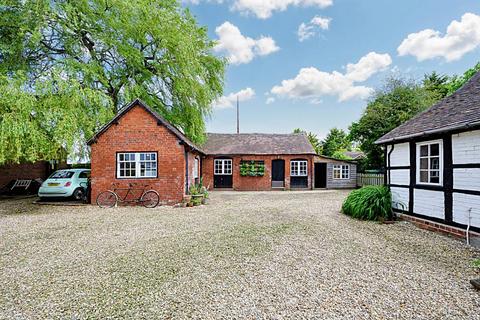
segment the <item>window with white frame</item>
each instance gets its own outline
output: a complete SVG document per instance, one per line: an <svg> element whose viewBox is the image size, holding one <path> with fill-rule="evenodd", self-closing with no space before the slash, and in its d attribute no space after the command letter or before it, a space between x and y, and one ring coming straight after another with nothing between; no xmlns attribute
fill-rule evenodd
<svg viewBox="0 0 480 320"><path fill-rule="evenodd" d="M417 144L417 183L428 184L433 184L440 185L442 182L442 145L441 141L434 141L436 142L421 143Z"/></svg>
<svg viewBox="0 0 480 320"><path fill-rule="evenodd" d="M217 175L232 175L232 160L230 159L215 159L214 162L214 174Z"/></svg>
<svg viewBox="0 0 480 320"><path fill-rule="evenodd" d="M194 180L195 179L199 177L199 160L200 159L196 158L194 159L193 176Z"/></svg>
<svg viewBox="0 0 480 320"><path fill-rule="evenodd" d="M305 160L292 160L290 163L290 176L294 177L297 176L307 176L307 161Z"/></svg>
<svg viewBox="0 0 480 320"><path fill-rule="evenodd" d="M117 153L117 178L146 178L157 177L157 154L154 152L126 152L124 153Z"/></svg>
<svg viewBox="0 0 480 320"><path fill-rule="evenodd" d="M333 179L349 179L350 177L350 166L348 165L333 165Z"/></svg>

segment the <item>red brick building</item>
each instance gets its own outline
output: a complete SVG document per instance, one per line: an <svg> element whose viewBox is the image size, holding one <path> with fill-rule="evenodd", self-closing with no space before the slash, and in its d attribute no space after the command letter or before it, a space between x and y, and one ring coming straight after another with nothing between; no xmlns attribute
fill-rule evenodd
<svg viewBox="0 0 480 320"><path fill-rule="evenodd" d="M254 190L329 188L328 171L335 181L345 181L355 176L349 173L354 168L352 164L345 164L339 169L337 163L333 164L332 159L316 156L313 148L304 134L208 134L206 143L200 147L191 142L184 134L143 103L137 99L123 109L108 123L87 142L91 147L92 202L96 200L97 195L101 192L113 188L113 183L122 189L133 183L147 185L158 192L162 201L168 203L176 203L181 201L191 185L203 178L203 184L211 189ZM322 166L317 162L332 163L331 170L326 165ZM348 187L349 183L338 186Z"/></svg>
<svg viewBox="0 0 480 320"><path fill-rule="evenodd" d="M313 148L304 134L257 134L208 134L206 144L202 147L206 155L202 163L202 172L204 185L214 188L224 188L236 190L258 190L285 189L311 189L313 184L313 161L315 153Z"/></svg>
<svg viewBox="0 0 480 320"><path fill-rule="evenodd" d="M154 189L159 193L161 202L176 203L181 202L189 187L199 176L200 158L204 153L176 128L170 124L166 120L143 103L137 99L125 107L108 123L87 142L91 147L91 170L92 202L94 202L100 192L113 188L113 182L120 188L126 188L132 183L143 185L148 185L148 189Z"/></svg>

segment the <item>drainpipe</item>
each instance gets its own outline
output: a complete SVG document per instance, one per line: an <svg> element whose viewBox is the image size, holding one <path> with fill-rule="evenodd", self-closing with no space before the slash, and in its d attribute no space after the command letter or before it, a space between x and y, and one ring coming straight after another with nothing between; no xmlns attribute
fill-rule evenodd
<svg viewBox="0 0 480 320"><path fill-rule="evenodd" d="M184 154L186 166L185 177L186 177L185 186L185 194L188 194L189 192L189 165L188 156L188 152L186 147L184 147Z"/></svg>
<svg viewBox="0 0 480 320"><path fill-rule="evenodd" d="M391 164L391 154L393 153L395 144L392 144L392 148L391 149L388 153L387 159L386 164L387 162L387 168L390 168ZM387 181L389 185L391 182L391 170L389 169L387 169L387 176L388 178ZM388 146L387 147L388 149Z"/></svg>
<svg viewBox="0 0 480 320"><path fill-rule="evenodd" d="M466 237L467 245L470 245L470 241L469 234L471 223L471 213L473 209L472 206L468 211L468 219L466 233Z"/></svg>

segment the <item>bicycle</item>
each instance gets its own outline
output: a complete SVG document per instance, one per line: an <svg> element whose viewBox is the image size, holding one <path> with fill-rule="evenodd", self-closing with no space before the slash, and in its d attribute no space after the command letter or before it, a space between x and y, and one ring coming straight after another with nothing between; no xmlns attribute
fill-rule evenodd
<svg viewBox="0 0 480 320"><path fill-rule="evenodd" d="M160 198L158 192L152 189L146 190L149 185L144 185L141 187L137 186L136 184L130 183L128 188L119 188L117 183L113 183L113 190L107 190L102 192L97 196L96 201L97 205L101 208L109 208L116 207L118 203L139 203L147 208L155 208L159 204ZM123 191L126 191L123 197L118 194ZM132 199L132 195L134 196Z"/></svg>

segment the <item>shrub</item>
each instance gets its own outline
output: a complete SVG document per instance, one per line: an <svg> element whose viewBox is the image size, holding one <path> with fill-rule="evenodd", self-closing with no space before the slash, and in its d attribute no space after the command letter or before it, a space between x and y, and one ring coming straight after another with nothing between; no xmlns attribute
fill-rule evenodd
<svg viewBox="0 0 480 320"><path fill-rule="evenodd" d="M480 268L480 257L479 259L475 259L473 262L473 266L479 268Z"/></svg>
<svg viewBox="0 0 480 320"><path fill-rule="evenodd" d="M361 220L388 220L392 218L391 199L391 194L389 189L384 186L366 186L362 188L351 192L344 202L342 208L342 212L345 214Z"/></svg>

